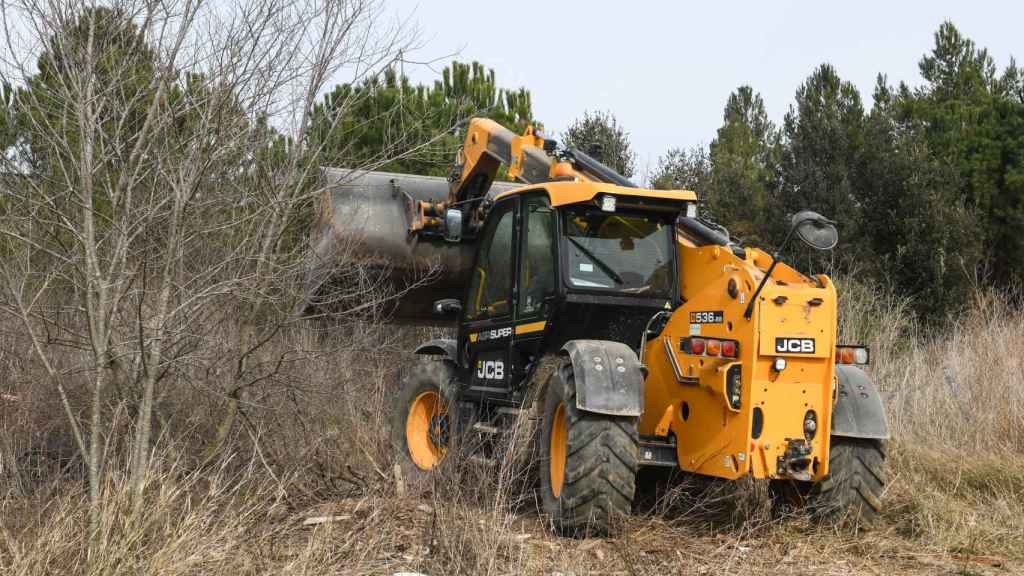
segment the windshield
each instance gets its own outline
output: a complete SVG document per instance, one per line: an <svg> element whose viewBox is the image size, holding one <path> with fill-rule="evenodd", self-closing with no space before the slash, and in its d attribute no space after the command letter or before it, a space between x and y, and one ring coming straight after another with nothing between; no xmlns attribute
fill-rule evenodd
<svg viewBox="0 0 1024 576"><path fill-rule="evenodd" d="M668 297L672 296L671 223L662 216L625 214L596 211L591 207L565 210L565 231L568 259L568 279L571 286L579 288L612 290L625 293Z"/></svg>

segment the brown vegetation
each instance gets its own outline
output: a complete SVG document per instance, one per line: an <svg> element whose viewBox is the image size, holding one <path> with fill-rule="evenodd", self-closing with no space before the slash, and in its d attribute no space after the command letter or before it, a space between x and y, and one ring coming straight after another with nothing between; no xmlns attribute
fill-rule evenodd
<svg viewBox="0 0 1024 576"><path fill-rule="evenodd" d="M463 459L445 468L425 490L397 496L388 441L388 410L398 387L396 366L415 366L409 343L429 335L420 330L348 324L324 336L297 325L275 346L306 350L305 358L280 370L274 386L248 400L244 418L214 460L205 459L203 448L215 438L224 402L216 372L181 374L180 391L158 404L161 425L146 479L144 509L133 509L128 446L115 435L108 440L107 473L100 501L100 544L89 547L87 494L83 466L70 443L55 391L37 383L40 369L24 351L25 340L17 325L4 324L0 354L6 378L0 408L0 478L5 489L0 507L0 573L41 574L74 567L82 573L311 573L380 574L413 569L427 574L610 573L863 573L1004 573L1019 569L1024 558L1024 467L1021 463L1024 404L1018 378L1024 339L1022 316L1005 299L985 294L944 333L921 333L907 315L905 302L845 281L843 331L873 346L873 372L886 389L895 438L891 444L892 477L884 520L871 531L857 533L816 524L801 515L772 516L763 485L753 482L699 487L683 483L651 510L627 519L615 538L576 540L551 537L523 473L523 459L496 469Z"/></svg>

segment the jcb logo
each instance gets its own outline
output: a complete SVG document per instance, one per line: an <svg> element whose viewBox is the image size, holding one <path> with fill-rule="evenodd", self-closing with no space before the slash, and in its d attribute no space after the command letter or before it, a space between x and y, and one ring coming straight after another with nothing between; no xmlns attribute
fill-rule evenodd
<svg viewBox="0 0 1024 576"><path fill-rule="evenodd" d="M777 353L802 353L813 354L815 351L815 340L808 338L776 338L776 344L775 348Z"/></svg>
<svg viewBox="0 0 1024 576"><path fill-rule="evenodd" d="M488 360L490 361L478 361L477 364L478 369L476 375L479 379L496 380L504 380L504 365L502 361Z"/></svg>

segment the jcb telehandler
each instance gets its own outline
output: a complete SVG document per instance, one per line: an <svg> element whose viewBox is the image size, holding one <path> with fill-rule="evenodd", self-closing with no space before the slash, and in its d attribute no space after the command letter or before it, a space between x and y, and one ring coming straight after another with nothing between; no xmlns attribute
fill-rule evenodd
<svg viewBox="0 0 1024 576"><path fill-rule="evenodd" d="M613 516L630 512L641 467L668 467L709 477L768 479L774 496L827 514L869 519L881 510L888 431L882 402L874 384L858 366L869 362L866 347L837 345L837 291L827 275L805 276L772 254L736 244L721 227L699 217L694 191L642 189L578 149L563 150L530 127L520 136L487 119L472 120L444 197L424 192L414 178L384 174L396 203L404 207L403 246L386 226L373 226L367 234L389 236L385 255L446 246L460 255L447 259L461 297L436 300L432 310L457 322L457 338L424 342L415 353L434 357L407 377L395 409L392 439L398 458L414 473L428 473L443 461L456 433L502 436L534 397L540 409L538 444L541 493L544 509L562 531L604 530ZM789 234L816 249L832 249L838 238L832 222L810 211L793 215ZM328 214L336 221L372 220L386 211L379 207L363 216ZM521 187L493 182L502 164ZM468 414L472 428L458 426Z"/></svg>

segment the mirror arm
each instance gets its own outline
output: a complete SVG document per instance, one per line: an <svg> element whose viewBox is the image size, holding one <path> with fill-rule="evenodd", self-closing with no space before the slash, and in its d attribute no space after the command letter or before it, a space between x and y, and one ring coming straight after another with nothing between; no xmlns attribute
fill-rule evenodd
<svg viewBox="0 0 1024 576"><path fill-rule="evenodd" d="M782 251L790 240L797 226L795 225L790 228L783 242L772 256L773 260L755 291L751 297L744 314L745 320L750 320L753 310L754 304L764 286L767 282L780 259Z"/></svg>
<svg viewBox="0 0 1024 576"><path fill-rule="evenodd" d="M773 260L767 271L749 301L744 313L744 317L746 320L750 320L756 299L770 277L772 272L779 261L779 254L777 253L773 256Z"/></svg>

